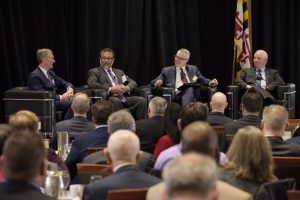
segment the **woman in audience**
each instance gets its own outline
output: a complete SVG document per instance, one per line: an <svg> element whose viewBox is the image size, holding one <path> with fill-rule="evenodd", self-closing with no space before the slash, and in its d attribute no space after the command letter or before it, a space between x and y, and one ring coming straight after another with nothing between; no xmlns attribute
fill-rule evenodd
<svg viewBox="0 0 300 200"><path fill-rule="evenodd" d="M265 138L260 129L252 126L249 126L239 129L233 140L229 149L227 152L227 156L229 160L229 162L225 164L223 168L221 167L219 171L219 179L229 183L230 184L252 194L254 196L259 188L263 183L277 180L274 174L274 165L271 151L271 147L267 139Z"/></svg>
<svg viewBox="0 0 300 200"><path fill-rule="evenodd" d="M7 139L12 133L12 131L9 125L5 124L0 124L0 156L2 156L3 150L3 149L5 142ZM3 178L2 167L2 163L0 163L0 182Z"/></svg>
<svg viewBox="0 0 300 200"><path fill-rule="evenodd" d="M154 153L153 155L154 159L158 159L157 158L161 152L179 143L180 141L181 135L180 137L180 132L177 126L177 121L179 117L180 113L181 107L179 104L175 103L169 103L167 107L164 114L163 119L163 125L164 133L167 135L162 136L158 141L155 147Z"/></svg>

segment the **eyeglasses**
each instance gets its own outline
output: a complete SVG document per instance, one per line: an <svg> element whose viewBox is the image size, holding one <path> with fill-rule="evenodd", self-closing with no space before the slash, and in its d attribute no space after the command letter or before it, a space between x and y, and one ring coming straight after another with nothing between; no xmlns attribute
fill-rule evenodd
<svg viewBox="0 0 300 200"><path fill-rule="evenodd" d="M115 58L107 57L100 57L100 60L113 60Z"/></svg>
<svg viewBox="0 0 300 200"><path fill-rule="evenodd" d="M176 55L174 55L174 58L178 60L188 60L188 58L183 58Z"/></svg>

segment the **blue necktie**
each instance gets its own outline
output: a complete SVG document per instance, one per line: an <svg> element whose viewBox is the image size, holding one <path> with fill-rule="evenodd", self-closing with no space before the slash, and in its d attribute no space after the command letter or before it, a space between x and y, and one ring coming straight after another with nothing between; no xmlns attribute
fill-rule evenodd
<svg viewBox="0 0 300 200"><path fill-rule="evenodd" d="M257 69L256 74L256 85L260 87L261 87L261 80L263 80L261 72L261 69Z"/></svg>
<svg viewBox="0 0 300 200"><path fill-rule="evenodd" d="M110 69L107 70L107 71L110 77L113 81L115 85L120 85L118 80L116 76L113 75ZM119 95L119 97L120 101L124 103L125 101L126 103L126 99L124 95L123 94Z"/></svg>
<svg viewBox="0 0 300 200"><path fill-rule="evenodd" d="M47 71L47 77L51 84L53 85L54 83L53 84L53 79L49 71Z"/></svg>

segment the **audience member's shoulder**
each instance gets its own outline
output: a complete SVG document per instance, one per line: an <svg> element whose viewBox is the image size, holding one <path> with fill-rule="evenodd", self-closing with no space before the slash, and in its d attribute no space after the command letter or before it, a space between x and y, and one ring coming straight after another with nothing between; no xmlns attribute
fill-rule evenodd
<svg viewBox="0 0 300 200"><path fill-rule="evenodd" d="M220 195L219 200L250 200L252 199L252 195L231 185L225 182L217 180L217 185L220 191Z"/></svg>

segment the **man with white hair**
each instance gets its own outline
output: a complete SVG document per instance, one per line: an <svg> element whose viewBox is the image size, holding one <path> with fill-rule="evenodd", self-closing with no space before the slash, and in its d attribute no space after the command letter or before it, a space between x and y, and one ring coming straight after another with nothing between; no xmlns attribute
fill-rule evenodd
<svg viewBox="0 0 300 200"><path fill-rule="evenodd" d="M220 125L218 126L223 126L223 125L232 121L233 121L232 119L224 115L224 112L228 105L227 101L227 97L221 92L216 92L212 97L210 102L210 106L212 111L208 114L207 120L210 125L215 126Z"/></svg>
<svg viewBox="0 0 300 200"><path fill-rule="evenodd" d="M149 118L136 121L136 132L140 140L141 144L141 150L145 151L149 153L153 154L155 146L160 137L164 134L163 129L163 117L165 110L167 106L167 102L164 98L160 97L153 97L149 103L148 110L148 114Z"/></svg>
<svg viewBox="0 0 300 200"><path fill-rule="evenodd" d="M272 155L275 156L300 156L300 145L291 143L283 140L282 135L283 137L284 133L288 126L288 113L285 107L277 105L271 105L267 107L266 107L263 112L263 118L261 124L262 129L264 134L270 142L272 149Z"/></svg>
<svg viewBox="0 0 300 200"><path fill-rule="evenodd" d="M136 165L138 160L140 156L140 143L138 138L133 132L126 130L119 130L111 135L108 141L107 147L104 152L111 165L112 165L114 174L106 177L95 183L89 185L85 187L84 194L84 199L88 200L92 199L105 200L107 199L107 193L109 190L127 188L142 188L149 187L156 184L161 181L159 179L151 175L144 172L140 171Z"/></svg>

